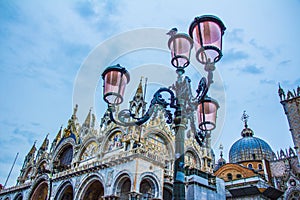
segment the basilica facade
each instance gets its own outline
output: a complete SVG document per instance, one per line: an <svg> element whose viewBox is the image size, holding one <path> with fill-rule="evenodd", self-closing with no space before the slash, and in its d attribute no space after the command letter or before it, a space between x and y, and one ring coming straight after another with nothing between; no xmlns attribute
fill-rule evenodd
<svg viewBox="0 0 300 200"><path fill-rule="evenodd" d="M153 117L146 123L140 126L122 127L112 122L107 111L100 121L100 127L95 127L96 117L90 109L83 124L79 123L76 115L78 106L76 105L66 128L60 128L54 140L49 143L48 134L38 149L35 142L25 158L16 186L2 189L0 193L0 200L19 200L23 199L44 200L48 199L63 200L69 200L74 199L78 200L119 199L161 199L172 200L174 151L174 133L172 125L167 124L165 118L165 109L157 105ZM210 134L205 138L203 146L199 146L191 133L187 131L185 147L186 188L188 199L198 199L200 194L206 199L225 199L224 181L212 175L214 162L214 156L210 142ZM128 108L138 114L144 112L146 104L143 98L142 84L140 83Z"/></svg>

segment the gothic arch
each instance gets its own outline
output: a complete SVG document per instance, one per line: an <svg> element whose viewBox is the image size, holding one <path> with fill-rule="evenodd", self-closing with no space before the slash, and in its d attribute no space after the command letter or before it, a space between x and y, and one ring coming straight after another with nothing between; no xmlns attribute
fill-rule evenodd
<svg viewBox="0 0 300 200"><path fill-rule="evenodd" d="M118 173L114 181L113 188L113 194L119 196L120 198L120 200L124 200L128 199L128 194L131 190L132 186L132 178L129 174L129 173L125 171L122 171Z"/></svg>
<svg viewBox="0 0 300 200"><path fill-rule="evenodd" d="M73 199L83 200L92 198L93 199L97 199L105 195L105 189L104 180L102 176L99 174L93 173L88 175L81 181L81 183L77 192L74 196L77 197Z"/></svg>
<svg viewBox="0 0 300 200"><path fill-rule="evenodd" d="M142 195L142 199L155 198L159 197L160 192L161 194L160 188L161 188L157 177L156 175L148 172L146 172L141 175L139 183L139 193L143 194Z"/></svg>

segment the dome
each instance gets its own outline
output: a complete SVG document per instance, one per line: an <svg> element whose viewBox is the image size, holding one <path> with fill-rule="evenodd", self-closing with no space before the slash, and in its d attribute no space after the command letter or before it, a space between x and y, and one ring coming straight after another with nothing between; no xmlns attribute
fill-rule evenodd
<svg viewBox="0 0 300 200"><path fill-rule="evenodd" d="M229 154L229 162L232 163L237 163L246 161L259 160L265 159L271 161L269 160L274 160L275 155L270 146L263 140L259 138L253 136L253 131L249 128L246 125L241 134L242 134L243 138L240 139L233 144L230 149Z"/></svg>

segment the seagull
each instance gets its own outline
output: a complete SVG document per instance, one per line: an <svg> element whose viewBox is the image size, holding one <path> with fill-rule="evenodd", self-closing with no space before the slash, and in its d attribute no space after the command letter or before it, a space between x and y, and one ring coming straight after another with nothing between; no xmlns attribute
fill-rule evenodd
<svg viewBox="0 0 300 200"><path fill-rule="evenodd" d="M169 32L165 33L170 36L174 36L177 32L178 31L177 28L172 28Z"/></svg>

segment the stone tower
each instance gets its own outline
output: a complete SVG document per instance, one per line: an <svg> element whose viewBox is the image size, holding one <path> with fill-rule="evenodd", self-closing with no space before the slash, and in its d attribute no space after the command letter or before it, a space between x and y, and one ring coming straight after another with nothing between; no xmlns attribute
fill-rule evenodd
<svg viewBox="0 0 300 200"><path fill-rule="evenodd" d="M294 144L294 149L295 147L298 156L298 160L300 160L300 110L300 89L299 85L296 92L294 89L292 93L292 91L288 91L286 95L284 91L279 85L278 93L280 98L280 102L282 105L284 109L284 111L287 117Z"/></svg>

